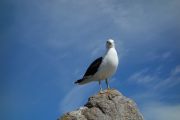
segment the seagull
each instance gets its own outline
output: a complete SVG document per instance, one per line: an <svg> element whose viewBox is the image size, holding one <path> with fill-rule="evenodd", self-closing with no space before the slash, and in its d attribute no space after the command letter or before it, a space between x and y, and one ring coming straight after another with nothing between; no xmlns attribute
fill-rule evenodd
<svg viewBox="0 0 180 120"><path fill-rule="evenodd" d="M106 51L104 56L98 58L90 64L90 65L86 71L82 79L75 81L75 84L81 85L94 81L98 81L99 83L100 91L102 91L101 81L104 80L106 81L107 89L110 89L110 87L108 83L108 78L109 78L113 75L114 75L117 69L119 61L118 58L117 52L115 48L115 44L114 40L110 39L106 41Z"/></svg>

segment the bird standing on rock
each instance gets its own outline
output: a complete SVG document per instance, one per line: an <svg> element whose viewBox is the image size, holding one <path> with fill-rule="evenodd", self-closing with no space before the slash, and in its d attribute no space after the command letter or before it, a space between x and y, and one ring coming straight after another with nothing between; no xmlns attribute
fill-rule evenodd
<svg viewBox="0 0 180 120"><path fill-rule="evenodd" d="M119 61L118 58L117 52L115 48L115 45L114 40L110 39L106 42L106 48L107 50L104 56L102 57L97 58L94 62L91 63L91 64L86 71L82 79L80 79L74 82L77 84L82 85L93 81L97 81L99 82L100 90L101 91L102 91L101 80L105 80L106 81L107 89L110 89L108 82L108 78L109 78L113 75L114 75L117 69Z"/></svg>

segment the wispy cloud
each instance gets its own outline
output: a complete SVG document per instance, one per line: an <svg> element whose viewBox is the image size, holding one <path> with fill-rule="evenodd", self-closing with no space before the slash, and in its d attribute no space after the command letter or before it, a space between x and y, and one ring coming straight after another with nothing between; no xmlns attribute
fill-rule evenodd
<svg viewBox="0 0 180 120"><path fill-rule="evenodd" d="M99 91L96 89L95 90L96 86L87 84L87 85L80 86L76 86L69 91L61 101L60 104L60 112L63 113L71 111L76 109L79 108L79 107L84 105L88 98L90 94L95 94L95 91Z"/></svg>
<svg viewBox="0 0 180 120"><path fill-rule="evenodd" d="M157 81L159 81L159 79L160 79L158 75L150 73L150 69L146 68L142 70L135 73L128 78L128 80L131 84L132 82L137 84L144 85L147 87L152 87L153 85L151 84Z"/></svg>
<svg viewBox="0 0 180 120"><path fill-rule="evenodd" d="M154 85L154 90L160 89L158 90L163 89L168 89L180 84L180 66L179 65L177 66L173 69L172 70L168 77L164 79L161 79L159 83L158 84Z"/></svg>
<svg viewBox="0 0 180 120"><path fill-rule="evenodd" d="M162 52L163 53L159 52L151 51L147 53L146 56L148 59L148 61L158 61L156 60L161 61L168 60L172 55L172 53L170 51Z"/></svg>
<svg viewBox="0 0 180 120"><path fill-rule="evenodd" d="M134 94L132 97L136 100L137 100L140 106L142 112L146 120L168 120L172 119L175 120L179 120L180 116L180 104L178 103L171 104L169 101L169 105L167 101L171 97L179 98L179 94L178 93L174 93L170 94L167 95L167 91L171 89L173 89L173 87L178 87L179 84L180 86L180 66L178 65L168 72L170 73L167 73L166 77L161 76L161 74L158 74L164 69L160 66L161 67L157 67L154 71L156 72L152 72L152 70L147 68L133 74L129 79L130 84L135 84L142 85L147 88L145 91L141 91L137 94Z"/></svg>
<svg viewBox="0 0 180 120"><path fill-rule="evenodd" d="M166 59L172 56L170 55L173 53L169 52L164 52L166 53L162 54L162 58Z"/></svg>
<svg viewBox="0 0 180 120"><path fill-rule="evenodd" d="M170 73L167 74L169 75L165 78L160 75L158 71L160 71L159 67L158 66L156 70L154 71L157 71L153 73L148 69L144 69L140 71L135 73L131 76L130 76L128 80L131 82L137 83L138 84L142 84L146 86L147 88L150 84L151 88L151 90L164 90L172 87L176 85L180 84L180 67L178 64L176 67L172 69Z"/></svg>
<svg viewBox="0 0 180 120"><path fill-rule="evenodd" d="M180 65L177 65L176 68L171 71L171 74L174 76L178 75L179 77L180 73Z"/></svg>
<svg viewBox="0 0 180 120"><path fill-rule="evenodd" d="M102 3L101 5L104 11L104 12L108 13L110 17L112 17L116 25L119 25L120 28L123 28L123 30L126 30L132 34L133 32L137 33L140 32L144 32L142 33L149 31L147 32L154 30L161 30L156 28L158 28L158 27L170 21L173 21L173 18L176 18L175 22L176 20L177 22L179 18L180 19L179 15L177 11L180 8L178 7L179 1L177 0L163 2L166 4L162 4L162 2L160 1L156 2L150 1L152 2L132 1L114 1L102 0L98 0ZM168 5L168 9L167 7Z"/></svg>

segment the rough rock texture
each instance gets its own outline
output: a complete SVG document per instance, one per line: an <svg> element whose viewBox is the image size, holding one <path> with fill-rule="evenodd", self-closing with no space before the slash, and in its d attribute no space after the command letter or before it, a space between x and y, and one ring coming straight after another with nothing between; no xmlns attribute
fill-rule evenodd
<svg viewBox="0 0 180 120"><path fill-rule="evenodd" d="M70 112L65 114L58 119L59 120L143 120L143 118L141 114L138 110L135 103L130 99L125 97L121 93L116 90L104 90L103 92L93 96L89 98L87 103L82 107L75 111Z"/></svg>

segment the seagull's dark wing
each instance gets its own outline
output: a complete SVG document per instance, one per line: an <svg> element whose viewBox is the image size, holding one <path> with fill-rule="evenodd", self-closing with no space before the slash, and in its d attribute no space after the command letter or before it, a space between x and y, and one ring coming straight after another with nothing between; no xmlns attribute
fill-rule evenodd
<svg viewBox="0 0 180 120"><path fill-rule="evenodd" d="M97 71L102 61L103 57L100 57L98 58L92 63L91 64L88 68L85 74L84 73L84 77L91 76L89 75L94 75Z"/></svg>

